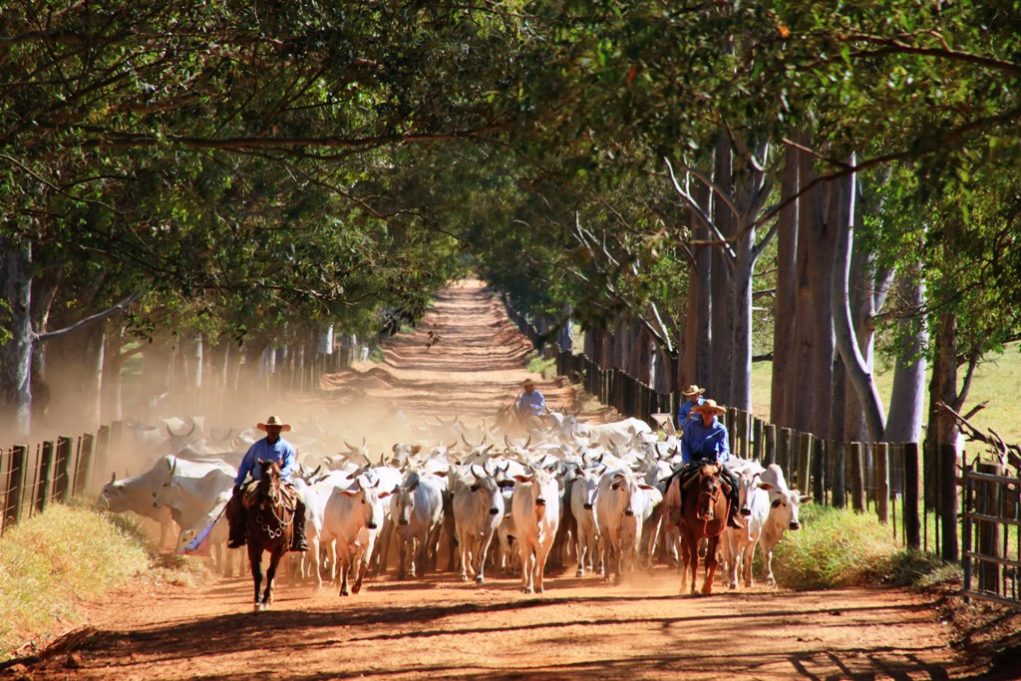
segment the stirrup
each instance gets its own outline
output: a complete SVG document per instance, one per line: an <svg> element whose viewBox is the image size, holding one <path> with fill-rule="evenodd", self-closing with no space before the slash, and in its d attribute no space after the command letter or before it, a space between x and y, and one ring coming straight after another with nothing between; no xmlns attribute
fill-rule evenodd
<svg viewBox="0 0 1021 681"><path fill-rule="evenodd" d="M296 545L292 545L289 549L289 551L294 552L304 552L308 550L308 546L306 541L302 541Z"/></svg>
<svg viewBox="0 0 1021 681"><path fill-rule="evenodd" d="M744 525L742 525L739 519L733 514L728 514L727 526L734 529L744 529Z"/></svg>
<svg viewBox="0 0 1021 681"><path fill-rule="evenodd" d="M233 539L230 539L227 544L227 548L234 549L240 548L246 544L247 542L245 538L242 538L237 540Z"/></svg>

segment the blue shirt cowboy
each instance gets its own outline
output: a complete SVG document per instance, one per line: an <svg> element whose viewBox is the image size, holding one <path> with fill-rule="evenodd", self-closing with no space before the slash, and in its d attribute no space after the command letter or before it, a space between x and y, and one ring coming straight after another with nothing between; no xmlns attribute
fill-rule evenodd
<svg viewBox="0 0 1021 681"><path fill-rule="evenodd" d="M699 396L694 404L691 400L686 400L681 406L678 411L678 426L684 429L689 420L697 417L697 414L691 414L692 407L704 405L705 400Z"/></svg>
<svg viewBox="0 0 1021 681"><path fill-rule="evenodd" d="M677 428L683 430L690 419L696 419L700 418L698 414L691 411L694 407L703 405L706 401L700 396L705 392L705 388L700 388L696 385L690 385L688 388L682 391L682 395L686 398L682 405L679 407L677 417ZM693 396L696 398L694 402L692 400Z"/></svg>
<svg viewBox="0 0 1021 681"><path fill-rule="evenodd" d="M710 424L706 426L701 418L688 420L684 425L684 431L681 442L682 459L685 464L705 459L723 464L729 459L730 455L728 435L726 427L714 416Z"/></svg>
<svg viewBox="0 0 1021 681"><path fill-rule="evenodd" d="M266 437L252 444L244 456L235 479L235 486L243 484L250 473L253 480L258 480L262 471L258 464L260 460L274 461L278 463L282 480L289 481L296 464L296 453L294 447L281 437L271 445Z"/></svg>
<svg viewBox="0 0 1021 681"><path fill-rule="evenodd" d="M537 389L533 389L529 393L527 388L518 398L516 402L516 409L520 412L534 416L541 416L547 412L544 395Z"/></svg>

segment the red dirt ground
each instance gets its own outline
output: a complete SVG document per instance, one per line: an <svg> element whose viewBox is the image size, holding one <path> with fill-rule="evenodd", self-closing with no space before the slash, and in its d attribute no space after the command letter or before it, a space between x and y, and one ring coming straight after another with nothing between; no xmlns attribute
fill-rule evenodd
<svg viewBox="0 0 1021 681"><path fill-rule="evenodd" d="M251 613L251 580L220 580L202 587L158 586L142 581L90 609L90 630L78 636L76 645L33 666L8 670L8 674L44 678L104 679L265 678L310 679L351 678L484 678L601 679L638 678L739 679L950 678L982 671L967 667L948 646L949 627L939 621L932 600L903 589L848 589L815 593L759 588L698 598L679 596L677 574L662 567L614 587L594 577L574 579L572 569L549 578L545 595L522 596L514 577L496 578L480 588L442 573L406 583L371 577L360 595L341 599L334 588L280 585L272 611ZM350 373L329 378L332 387L363 390L368 398L390 400L423 415L432 413L487 415L514 397L529 347L507 320L500 306L478 282L464 282L443 292L435 308L414 333L395 337L386 348L387 366L368 373ZM572 388L540 383L554 408L569 406L575 399ZM428 331L441 337L427 349ZM435 410L438 395L447 408Z"/></svg>

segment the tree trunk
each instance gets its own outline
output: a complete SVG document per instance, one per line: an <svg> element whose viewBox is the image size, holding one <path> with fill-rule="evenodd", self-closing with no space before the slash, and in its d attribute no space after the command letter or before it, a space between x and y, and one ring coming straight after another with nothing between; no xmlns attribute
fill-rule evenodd
<svg viewBox="0 0 1021 681"><path fill-rule="evenodd" d="M727 253L721 246L712 250L711 292L712 300L711 317L712 321L711 374L707 381L709 391L719 403L728 404L732 401L735 311L733 307L735 284ZM727 196L733 196L733 155L727 135L721 131L717 137L713 180L718 190ZM713 220L724 238L731 239L734 235L736 221L729 206L717 197L712 196Z"/></svg>
<svg viewBox="0 0 1021 681"><path fill-rule="evenodd" d="M684 352L679 382L682 387L694 383L704 387L710 382L712 335L712 249L707 246L695 246L693 250L694 268L689 280L685 332ZM692 192L694 198L707 214L710 210L709 188L703 183L698 183ZM698 218L692 215L691 222L692 233L698 240L710 240L712 236Z"/></svg>
<svg viewBox="0 0 1021 681"><path fill-rule="evenodd" d="M890 410L885 439L891 442L920 442L925 396L925 378L927 362L924 352L928 343L928 335L923 316L904 317L899 323L908 340L896 361ZM920 268L916 267L912 274L904 277L899 283L900 296L912 310L921 310L925 297L925 287Z"/></svg>
<svg viewBox="0 0 1021 681"><path fill-rule="evenodd" d="M793 422L793 409L794 401L789 399L787 384L792 378L792 363L795 353L796 345L791 341L796 338L798 219L798 201L794 200L782 209L778 216L779 223L777 231L777 270L774 306L773 354L770 417L777 426L790 427ZM788 146L785 152L784 168L781 185L781 197L784 201L798 191L799 152L793 147Z"/></svg>
<svg viewBox="0 0 1021 681"><path fill-rule="evenodd" d="M47 378L47 342L33 342L31 369L32 409L32 432L37 436L53 426L47 414L51 395L50 388ZM33 278L30 304L32 328L38 333L46 330L53 301L59 286L61 272L60 268L53 268Z"/></svg>
<svg viewBox="0 0 1021 681"><path fill-rule="evenodd" d="M885 427L885 414L874 378L871 364L863 353L852 317L852 296L851 291L852 253L854 238L855 177L852 173L845 179L831 183L831 195L830 228L835 238L835 248L831 280L831 312L836 345L849 379L854 388L858 403L864 411L870 441L877 442L882 440ZM858 288L863 286L865 265L863 257L859 263L858 280L854 283ZM867 314L873 295L868 291L869 305L860 300L863 296L862 291L857 291L860 305ZM842 428L838 436L845 435Z"/></svg>
<svg viewBox="0 0 1021 681"><path fill-rule="evenodd" d="M8 317L9 322L4 326L11 336L0 348L0 432L9 434L5 440L28 437L31 425L31 368L33 340L31 318L32 262L31 244L27 241L16 242L0 235L0 292L9 309L0 311ZM1 446L5 446L11 442L4 442Z"/></svg>

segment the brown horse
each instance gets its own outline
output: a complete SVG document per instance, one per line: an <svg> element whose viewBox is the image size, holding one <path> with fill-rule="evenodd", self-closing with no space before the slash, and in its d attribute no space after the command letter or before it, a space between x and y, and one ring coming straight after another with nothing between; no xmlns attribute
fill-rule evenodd
<svg viewBox="0 0 1021 681"><path fill-rule="evenodd" d="M702 556L698 548L702 540L707 540L708 546L704 556L706 570L702 593L706 595L711 594L714 577L718 565L717 550L720 536L726 528L729 509L729 500L719 476L721 465L713 463L702 463L696 472L682 483L678 477L671 482L671 487L683 485L682 502L680 506L680 520L681 552L683 564L681 571L681 593L685 593L688 574L690 570L691 586L690 593L695 594L698 559Z"/></svg>
<svg viewBox="0 0 1021 681"><path fill-rule="evenodd" d="M259 461L260 475L255 492L249 498L246 494L247 518L247 545L254 585L254 610L259 611L267 609L272 601L272 585L279 562L291 546L293 530L294 510L284 497L279 465L273 461ZM260 589L263 577L262 570L262 555L264 551L270 552L270 562L266 575L265 590L260 600Z"/></svg>

